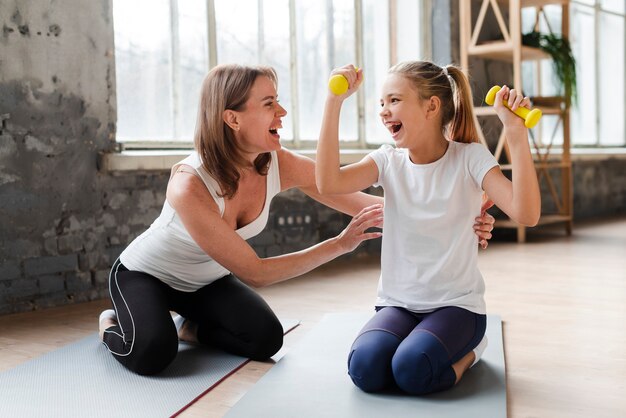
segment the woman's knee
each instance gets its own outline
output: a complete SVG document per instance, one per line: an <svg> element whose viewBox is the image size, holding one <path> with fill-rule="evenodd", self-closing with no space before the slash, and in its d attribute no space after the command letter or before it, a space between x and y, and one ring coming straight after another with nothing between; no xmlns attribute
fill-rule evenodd
<svg viewBox="0 0 626 418"><path fill-rule="evenodd" d="M135 341L135 345L128 354L131 358L127 366L131 371L141 375L153 375L161 372L173 361L177 354L178 350L178 338L176 334L172 335L169 333L154 335L144 338Z"/></svg>
<svg viewBox="0 0 626 418"><path fill-rule="evenodd" d="M266 360L278 352L283 345L284 331L282 325L278 319L269 319L256 327L250 336L250 341L247 350L249 351L246 356L254 360Z"/></svg>

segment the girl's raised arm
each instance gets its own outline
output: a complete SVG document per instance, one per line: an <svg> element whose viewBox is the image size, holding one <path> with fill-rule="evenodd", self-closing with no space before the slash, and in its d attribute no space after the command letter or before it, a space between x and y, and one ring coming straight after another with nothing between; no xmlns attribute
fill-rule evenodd
<svg viewBox="0 0 626 418"><path fill-rule="evenodd" d="M325 106L321 130L317 148L315 176L318 190L323 194L343 194L356 192L364 189L375 183L378 178L378 169L375 162L371 158L366 156L360 162L340 167L339 152L339 142L338 137L340 112L343 101L357 90L363 81L363 70L356 70L354 66L348 65L333 71L333 75L343 75L348 82L349 88L344 94L336 95L329 90Z"/></svg>
<svg viewBox="0 0 626 418"><path fill-rule="evenodd" d="M504 126L504 132L511 153L512 173L512 181L508 180L497 167L489 171L483 179L483 188L498 207L502 210L515 222L528 226L534 226L538 222L541 210L541 197L535 168L529 146L527 129L524 125L523 120L517 116L503 105L503 100L507 100L512 110L529 105L529 99L525 98L515 90L504 86L496 95L494 107Z"/></svg>

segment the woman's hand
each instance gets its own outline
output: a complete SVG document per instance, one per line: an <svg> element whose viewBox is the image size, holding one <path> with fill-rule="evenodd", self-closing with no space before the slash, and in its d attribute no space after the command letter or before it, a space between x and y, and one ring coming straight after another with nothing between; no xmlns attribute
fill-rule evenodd
<svg viewBox="0 0 626 418"><path fill-rule="evenodd" d="M383 220L383 205L377 204L363 209L353 218L349 224L337 237L339 245L347 252L353 251L360 243L366 240L378 238L382 236L382 232L366 232L369 228L376 227L381 227Z"/></svg>
<svg viewBox="0 0 626 418"><path fill-rule="evenodd" d="M479 245L482 249L486 249L488 245L488 240L492 238L491 232L493 228L496 219L485 211L493 206L494 202L487 198L483 204L482 204L480 216L475 218L474 230L479 239Z"/></svg>

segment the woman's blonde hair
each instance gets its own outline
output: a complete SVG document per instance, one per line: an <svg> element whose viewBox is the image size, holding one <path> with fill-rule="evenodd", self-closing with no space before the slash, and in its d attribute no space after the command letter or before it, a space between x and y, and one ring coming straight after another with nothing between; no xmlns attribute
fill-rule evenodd
<svg viewBox="0 0 626 418"><path fill-rule="evenodd" d="M442 132L447 139L457 142L469 143L479 141L476 127L474 123L471 89L468 79L461 69L452 65L448 65L443 68L431 62L425 61L409 61L399 63L389 69L389 73L402 75L412 82L421 100L427 100L434 96L440 98L442 113Z"/></svg>
<svg viewBox="0 0 626 418"><path fill-rule="evenodd" d="M235 139L233 131L224 121L223 114L225 110L242 111L249 97L252 86L258 77L263 76L268 77L276 86L277 78L275 70L270 67L252 67L231 64L217 66L210 71L203 81L194 138L194 146L200 157L204 168L218 183L221 189L220 197L232 198L236 194L240 177L240 169L247 165L242 149ZM254 162L254 167L259 174L266 175L268 171L272 155L268 152L259 155Z"/></svg>

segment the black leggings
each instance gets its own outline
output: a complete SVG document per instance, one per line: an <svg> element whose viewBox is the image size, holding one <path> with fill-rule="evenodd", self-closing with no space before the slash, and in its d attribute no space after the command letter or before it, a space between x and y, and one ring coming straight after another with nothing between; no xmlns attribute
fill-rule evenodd
<svg viewBox="0 0 626 418"><path fill-rule="evenodd" d="M276 315L259 295L231 274L220 279L194 292L177 291L151 275L126 269L119 260L113 265L109 278L109 290L119 325L108 328L104 334L103 342L118 361L133 372L144 375L156 374L166 368L175 358L178 348L178 335L169 311L173 311L198 324L198 338L200 343L219 348L231 353L257 360L267 359L277 352L283 344L283 329Z"/></svg>

